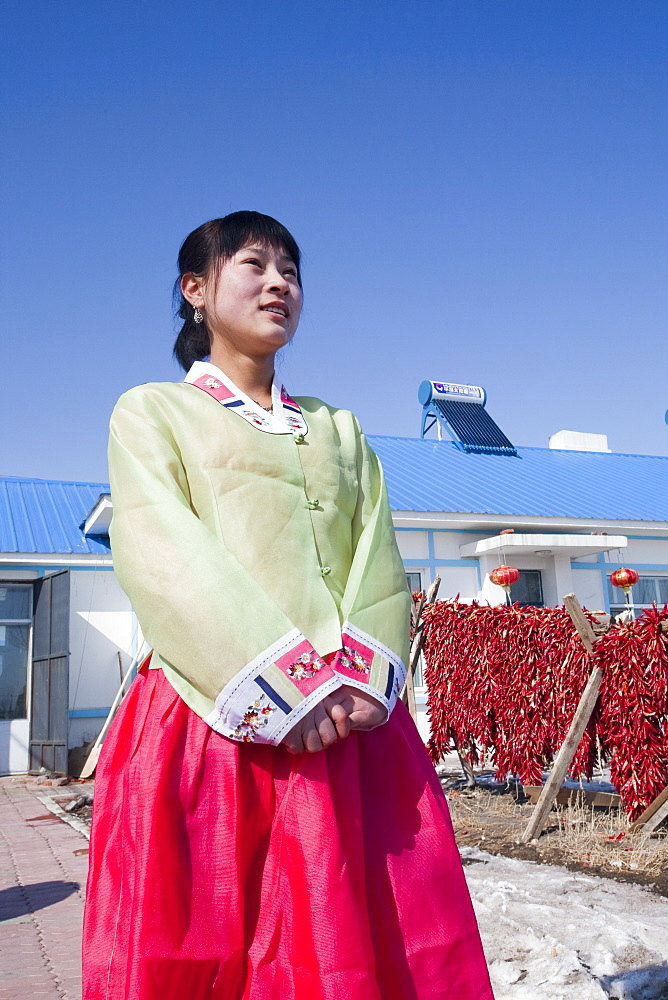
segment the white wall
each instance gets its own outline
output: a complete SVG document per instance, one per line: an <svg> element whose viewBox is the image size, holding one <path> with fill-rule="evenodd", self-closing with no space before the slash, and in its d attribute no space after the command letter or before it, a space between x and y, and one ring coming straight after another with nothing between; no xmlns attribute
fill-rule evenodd
<svg viewBox="0 0 668 1000"><path fill-rule="evenodd" d="M122 590L113 572L108 570L71 570L70 612L70 710L77 710L109 708L116 694L121 680L118 652L121 652L124 672L128 669L137 646L137 631L136 622L128 599ZM95 738L103 724L104 718L69 718L69 747L76 746Z"/></svg>
<svg viewBox="0 0 668 1000"><path fill-rule="evenodd" d="M438 594L438 598L442 600L459 596L462 603L469 603L474 600L478 591L478 573L476 565L473 561L471 565L465 564L460 567L437 566L436 569L441 578Z"/></svg>
<svg viewBox="0 0 668 1000"><path fill-rule="evenodd" d="M604 611L606 606L601 571L590 569L572 570L573 589L581 605L591 611Z"/></svg>
<svg viewBox="0 0 668 1000"><path fill-rule="evenodd" d="M625 565L644 564L654 565L663 563L668 571L668 539L643 539L629 538L627 549L622 553L621 557ZM620 557L615 551L609 555L616 560Z"/></svg>
<svg viewBox="0 0 668 1000"><path fill-rule="evenodd" d="M434 548L436 559L460 559L460 545L461 545L476 539L475 535L465 533L443 532L434 532Z"/></svg>
<svg viewBox="0 0 668 1000"><path fill-rule="evenodd" d="M397 541L400 553L404 559L429 559L428 535L426 531L401 531L397 533Z"/></svg>

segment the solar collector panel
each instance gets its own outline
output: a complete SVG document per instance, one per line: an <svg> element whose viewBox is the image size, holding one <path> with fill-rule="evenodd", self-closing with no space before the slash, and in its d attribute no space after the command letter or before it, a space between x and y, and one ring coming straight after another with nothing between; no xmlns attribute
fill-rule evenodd
<svg viewBox="0 0 668 1000"><path fill-rule="evenodd" d="M448 399L434 398L431 404L443 418L454 435L458 444L466 451L510 455L517 456L516 449L483 407L477 403Z"/></svg>

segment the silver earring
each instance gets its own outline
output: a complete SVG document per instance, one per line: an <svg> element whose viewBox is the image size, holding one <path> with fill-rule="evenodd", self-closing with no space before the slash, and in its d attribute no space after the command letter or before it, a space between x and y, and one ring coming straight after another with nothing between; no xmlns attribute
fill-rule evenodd
<svg viewBox="0 0 668 1000"><path fill-rule="evenodd" d="M194 312L194 322L197 324L201 324L203 321L203 317L202 313L199 308L200 307L195 307Z"/></svg>

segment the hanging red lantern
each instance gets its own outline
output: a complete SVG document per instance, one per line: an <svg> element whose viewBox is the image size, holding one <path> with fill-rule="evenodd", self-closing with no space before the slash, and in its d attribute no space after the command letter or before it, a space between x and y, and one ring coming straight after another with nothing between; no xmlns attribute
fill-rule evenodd
<svg viewBox="0 0 668 1000"><path fill-rule="evenodd" d="M501 565L490 572L489 577L492 583L503 588L509 593L511 586L519 580L520 576L520 571L513 567L505 565Z"/></svg>
<svg viewBox="0 0 668 1000"><path fill-rule="evenodd" d="M613 585L624 590L625 594L629 594L631 587L638 583L639 578L639 574L633 569L623 567L611 573L610 580Z"/></svg>

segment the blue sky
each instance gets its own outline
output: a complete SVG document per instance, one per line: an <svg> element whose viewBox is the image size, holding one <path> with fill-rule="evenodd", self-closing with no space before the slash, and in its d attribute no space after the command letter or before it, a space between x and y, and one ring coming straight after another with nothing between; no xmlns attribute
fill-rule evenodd
<svg viewBox="0 0 668 1000"><path fill-rule="evenodd" d="M118 395L135 383L180 378L170 354L175 330L170 304L176 254L184 235L205 220L244 207L272 213L291 229L305 251L305 309L297 339L282 359L280 371L291 393L313 394L357 412L369 434L418 435L417 387L423 378L481 383L488 391L488 410L515 444L545 446L550 433L563 428L608 433L612 450L668 455L666 352L667 4L650 0L386 0L180 3L112 0L84 4L31 0L2 6L0 77L5 98L2 116L2 328L0 365L0 474L104 480L107 418Z"/></svg>

